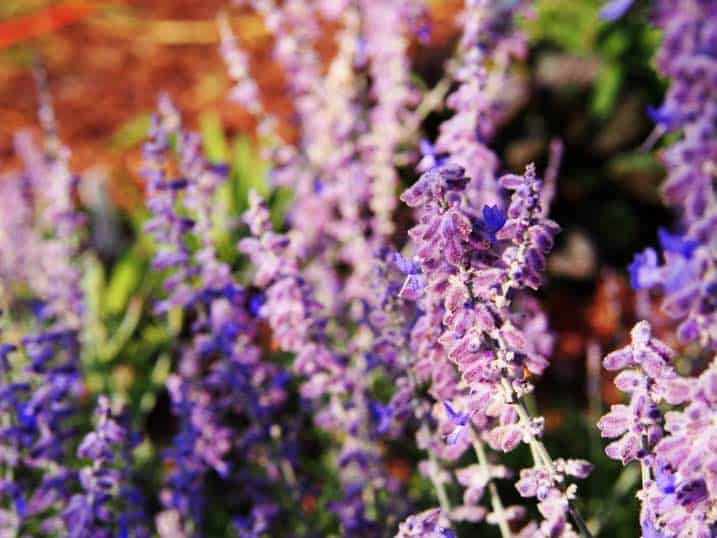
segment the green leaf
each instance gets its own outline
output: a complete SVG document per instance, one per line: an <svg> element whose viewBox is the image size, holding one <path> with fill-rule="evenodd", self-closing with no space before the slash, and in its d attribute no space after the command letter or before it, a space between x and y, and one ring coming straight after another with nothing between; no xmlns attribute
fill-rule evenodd
<svg viewBox="0 0 717 538"><path fill-rule="evenodd" d="M598 21L598 12L601 5L601 0L538 0L535 5L536 17L525 18L522 22L534 41L541 40L550 42L574 54L588 54L592 53L600 25Z"/></svg>
<svg viewBox="0 0 717 538"><path fill-rule="evenodd" d="M596 116L602 118L606 116L614 109L620 90L624 76L623 68L618 63L604 63L601 67L596 81L592 97L591 108L592 113Z"/></svg>
<svg viewBox="0 0 717 538"><path fill-rule="evenodd" d="M83 328L83 337L85 344L83 355L83 362L88 365L92 364L96 359L98 350L102 348L106 339L107 330L102 321L102 305L105 294L105 277L104 268L99 260L94 255L87 255L83 261L83 270L82 287L84 292L86 313Z"/></svg>
<svg viewBox="0 0 717 538"><path fill-rule="evenodd" d="M248 192L253 189L266 198L270 191L268 180L268 164L259 157L253 147L250 139L245 136L239 136L235 142L234 149L232 184L233 184L237 211L241 212L247 208Z"/></svg>
<svg viewBox="0 0 717 538"><path fill-rule="evenodd" d="M125 308L133 292L135 292L141 280L143 272L143 265L142 261L134 252L130 252L121 259L114 268L105 294L104 309L105 314L112 315L120 314Z"/></svg>
<svg viewBox="0 0 717 538"><path fill-rule="evenodd" d="M116 150L121 151L134 147L140 143L145 138L150 127L150 114L146 113L134 117L123 124L115 131L111 138L110 143L111 147Z"/></svg>
<svg viewBox="0 0 717 538"><path fill-rule="evenodd" d="M89 256L85 258L83 277L83 287L85 294L85 303L90 319L95 320L99 319L101 310L102 300L105 290L105 279L104 268L98 259L94 256Z"/></svg>
<svg viewBox="0 0 717 538"><path fill-rule="evenodd" d="M229 149L228 144L220 117L215 111L203 113L199 119L200 130L204 151L209 161L214 162L227 162L229 155Z"/></svg>

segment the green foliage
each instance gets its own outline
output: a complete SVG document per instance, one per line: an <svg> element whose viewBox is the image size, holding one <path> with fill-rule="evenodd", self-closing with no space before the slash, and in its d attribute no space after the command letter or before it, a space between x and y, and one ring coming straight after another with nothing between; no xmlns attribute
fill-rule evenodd
<svg viewBox="0 0 717 538"><path fill-rule="evenodd" d="M639 79L642 86L650 90L655 89L659 86L650 65L659 41L659 32L644 22L645 11L639 5L620 21L607 22L600 19L599 10L605 2L601 0L538 0L535 5L535 18L524 20L524 25L534 43L589 60L598 60L598 72L593 84L590 110L597 119L607 119L613 111L626 87L633 86L627 83Z"/></svg>

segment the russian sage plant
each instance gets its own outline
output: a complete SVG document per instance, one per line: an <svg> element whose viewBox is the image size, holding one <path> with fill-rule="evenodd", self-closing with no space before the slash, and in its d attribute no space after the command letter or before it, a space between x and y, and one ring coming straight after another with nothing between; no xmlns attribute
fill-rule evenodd
<svg viewBox="0 0 717 538"><path fill-rule="evenodd" d="M534 14L529 0L465 0L457 18L460 35L437 83L425 89L412 72L411 49L431 38L430 5L422 0L252 0L236 2L262 19L294 107L293 136L285 136L251 72L257 68L241 48L227 12L217 15L220 49L232 86L227 99L255 116L259 149L272 167L265 184L234 205L247 211L220 219L220 199L234 188L231 167L207 159L201 136L191 130L168 94L160 93L142 152L147 217L138 250L151 251L148 311L136 315L146 324L117 354L167 366L167 375L152 374L154 413L169 424L166 441L135 433L149 418L143 401L112 395L93 381L98 360L90 337L98 323L87 269L91 258L86 219L75 199L80 178L71 172L69 151L60 143L45 72L36 67L42 147L25 133L15 139L23 169L0 178L0 297L3 309L0 355L0 537L146 538L310 536L458 538L488 531L506 538L587 538L599 527L596 516L584 520L577 481L588 478L594 466L574 453L551 453L546 446L545 420L530 400L554 352L554 337L538 296L560 225L549 217L563 145L554 142L544 181L534 163L512 174L491 145L528 93L518 64L528 59L529 43L520 21ZM650 8L651 21L663 32L656 65L670 83L663 104L648 112L656 124L651 143L670 133L659 153L668 175L662 193L676 217L675 229L659 229L660 247L639 252L627 271L640 297L657 293L678 337L668 345L647 319L634 325L627 346L607 354L602 363L626 398L597 421L609 458L641 467L639 527L644 538L712 538L717 532L717 351L717 6L710 0L657 0ZM634 1L612 0L600 12L610 22L627 14ZM276 194L281 189L291 190L291 203L277 219ZM322 33L334 27L333 55L324 59ZM524 452L531 464L515 466ZM405 471L396 462L416 462Z"/></svg>

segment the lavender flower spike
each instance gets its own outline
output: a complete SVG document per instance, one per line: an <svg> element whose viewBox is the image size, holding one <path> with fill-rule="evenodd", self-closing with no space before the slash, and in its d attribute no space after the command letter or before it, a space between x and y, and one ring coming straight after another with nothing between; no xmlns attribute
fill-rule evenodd
<svg viewBox="0 0 717 538"><path fill-rule="evenodd" d="M401 198L410 206L420 208L420 222L409 231L426 283L426 290L442 290L444 332L437 338L449 360L456 364L473 395L498 394L500 398L476 397L471 411L481 421L475 422L480 437L496 450L511 451L522 442L530 445L536 457L534 468L523 472L518 487L523 496L535 496L538 490L526 484L540 483L539 491L551 493L546 497L541 494L539 508L546 519L540 526L568 537L572 531L566 515L570 513L583 534L590 535L574 505L575 486L566 486L566 476L583 478L590 465L580 463L581 472L575 471L577 462L553 461L541 441L543 420L530 416L522 399L532 388L525 373L541 374L548 361L521 330L525 322L512 309L516 294L539 287L545 265L545 255L553 246L553 237L559 228L554 222L544 217L541 205L542 182L536 178L533 165L528 167L524 175L505 175L500 180L501 187L513 192L505 217L490 206L480 214L472 207L466 191L469 181L461 167L449 163L425 173ZM457 427L448 439L458 441L462 419L449 405L446 409Z"/></svg>
<svg viewBox="0 0 717 538"><path fill-rule="evenodd" d="M606 452L609 457L620 460L625 464L631 461L649 459L652 449L663 434L661 424L662 417L658 406L663 401L671 405L681 404L689 398L691 390L689 380L679 377L672 364L674 353L668 346L651 336L650 325L644 320L635 326L631 332L632 341L630 345L606 356L603 363L606 369L620 372L615 379L616 387L630 394L630 403L613 405L609 413L601 418L598 425L604 438L619 438L606 447Z"/></svg>
<svg viewBox="0 0 717 538"><path fill-rule="evenodd" d="M135 538L148 538L152 535L146 525L146 516L141 509L142 501L137 490L130 485L131 478L128 472L128 451L136 442L125 426L121 425L113 414L107 397L101 396L98 402L97 413L98 421L96 430L87 434L77 450L78 457L93 462L79 472L79 479L84 491L72 496L63 516L68 532L68 538L102 538L114 536L123 536Z"/></svg>
<svg viewBox="0 0 717 538"><path fill-rule="evenodd" d="M664 294L662 309L671 317L679 322L678 337L685 342L695 342L717 351L717 214L717 194L714 188L717 164L717 79L714 75L716 63L715 41L717 33L717 6L714 2L694 0L661 0L654 3L654 19L664 36L656 61L658 69L671 82L663 103L652 115L660 132L672 131L676 136L676 141L662 152L661 158L668 176L662 187L663 198L679 217L678 234L659 233L664 262L658 265L655 251L646 251L631 268L632 276L638 275L637 287L660 288Z"/></svg>
<svg viewBox="0 0 717 538"><path fill-rule="evenodd" d="M394 538L455 538L454 533L447 527L441 525L441 509L435 508L408 517L404 522L400 524L398 532Z"/></svg>

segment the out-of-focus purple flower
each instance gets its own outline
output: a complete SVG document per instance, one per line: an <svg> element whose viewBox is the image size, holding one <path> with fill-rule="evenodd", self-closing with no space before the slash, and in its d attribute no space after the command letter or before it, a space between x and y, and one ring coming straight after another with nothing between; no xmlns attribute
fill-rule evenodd
<svg viewBox="0 0 717 538"><path fill-rule="evenodd" d="M405 124L410 118L410 107L417 102L417 93L411 80L408 50L410 37L425 8L424 2L417 0L401 0L394 2L384 2L380 0L360 0L363 34L371 79L371 95L375 102L368 114L369 121L368 130L362 141L365 164L369 167L370 194L370 207L374 215L373 230L382 237L387 237L392 233L394 225L392 215L397 203L396 194L398 175L394 160L400 143L405 139Z"/></svg>
<svg viewBox="0 0 717 538"><path fill-rule="evenodd" d="M430 169L445 163L446 157L436 153L435 146L428 140L422 138L419 143L419 147L422 157L416 167L417 172L424 172Z"/></svg>
<svg viewBox="0 0 717 538"><path fill-rule="evenodd" d="M699 246L698 242L692 239L688 239L682 236L676 234L672 234L666 229L662 227L658 229L658 236L660 244L663 250L679 254L686 258L690 258L695 250Z"/></svg>
<svg viewBox="0 0 717 538"><path fill-rule="evenodd" d="M371 406L372 415L376 424L375 429L378 434L382 435L388 432L390 428L394 413L393 407L389 405L385 406L378 403L373 403Z"/></svg>
<svg viewBox="0 0 717 538"><path fill-rule="evenodd" d="M453 430L448 436L446 440L447 444L454 445L463 439L467 433L466 425L470 417L465 413L457 412L448 401L444 401L443 404L449 419L452 421L455 426Z"/></svg>
<svg viewBox="0 0 717 538"><path fill-rule="evenodd" d="M278 515L279 509L277 505L270 503L265 503L254 507L248 517L235 517L233 522L240 538L260 538L269 530L271 521Z"/></svg>
<svg viewBox="0 0 717 538"><path fill-rule="evenodd" d="M654 123L662 125L669 129L678 119L673 112L666 110L664 106L656 108L648 105L647 109L647 113L650 118Z"/></svg>
<svg viewBox="0 0 717 538"><path fill-rule="evenodd" d="M221 40L220 51L227 67L229 75L234 85L230 93L230 98L251 112L257 114L264 111L260 99L259 89L254 79L250 76L248 55L239 47L225 14L221 14L218 18L218 24Z"/></svg>
<svg viewBox="0 0 717 538"><path fill-rule="evenodd" d="M660 240L664 253L664 263L661 268L662 280L646 286L663 284L663 310L671 317L679 321L678 337L685 342L697 341L711 349L717 348L717 311L712 284L717 278L717 263L714 253L717 248L717 196L713 185L717 145L715 134L717 122L717 79L713 74L715 67L715 36L717 32L717 11L714 3L691 0L661 0L653 4L653 20L663 32L663 40L656 59L658 70L671 81L662 105L650 115L663 132L670 131L678 134L673 144L662 152L661 157L667 172L667 178L662 188L664 200L674 209L680 220L681 237L660 232Z"/></svg>
<svg viewBox="0 0 717 538"><path fill-rule="evenodd" d="M138 491L131 483L129 452L138 443L133 435L113 415L108 398L100 396L97 409L98 421L96 430L87 434L77 450L78 458L93 462L79 472L79 480L84 492L73 495L63 513L63 518L68 531L68 538L84 538L114 536L130 536L138 538L149 538L151 532L147 526L147 516L143 510L143 501Z"/></svg>
<svg viewBox="0 0 717 538"><path fill-rule="evenodd" d="M188 533L190 528L200 533L205 505L203 496L206 477L213 470L225 481L232 471L229 461L232 449L248 452L250 447L261 442L270 442L269 424L273 412L285 399L284 385L273 383L282 371L277 365L261 361L261 352L255 342L264 297L262 293L250 293L234 281L229 265L219 259L212 239L214 194L228 172L226 168L208 163L202 153L200 136L182 129L181 117L167 97L162 96L159 103L159 113L154 117L150 140L144 145L147 162L146 175L149 185L148 207L154 214L147 227L160 245L154 260L155 267L169 271L164 284L169 296L158 305L157 312L162 313L175 306L189 309L197 316L190 328L191 339L182 346L176 372L169 376L167 386L180 427L172 445L162 456L172 464L160 497L170 522L172 513L181 516L180 526ZM175 159L181 176L175 180L167 177L170 159ZM247 489L239 494L254 502L259 498ZM176 142L174 148L169 146L170 137Z"/></svg>
<svg viewBox="0 0 717 538"><path fill-rule="evenodd" d="M610 0L600 9L600 18L607 21L614 21L623 17L634 3L634 0Z"/></svg>
<svg viewBox="0 0 717 538"><path fill-rule="evenodd" d="M456 538L451 528L441 525L441 520L442 514L440 509L435 508L408 517L405 521L400 524L398 532L394 538Z"/></svg>
<svg viewBox="0 0 717 538"><path fill-rule="evenodd" d="M652 287L661 281L662 275L658 262L658 256L656 251L652 248L648 248L641 253L636 254L633 261L629 266L630 282L632 288L638 290Z"/></svg>
<svg viewBox="0 0 717 538"><path fill-rule="evenodd" d="M314 298L314 288L303 276L300 268L301 260L293 236L276 233L272 229L267 206L257 193L250 192L250 205L245 218L254 236L241 239L239 249L250 257L257 269L254 278L254 284L263 288L264 303L259 315L269 323L274 339L283 351L294 353L292 369L302 380L299 393L314 409L314 421L321 429L341 431L342 442L339 460L343 497L330 505L339 518L343 533L349 536L366 536L378 533L384 522L372 520L365 510L362 490L375 487L379 483L386 487L384 469L374 442L378 436L390 434L396 410L392 401L389 405L378 404L369 392L368 381L365 370L376 367L340 354L333 350L327 330L322 305ZM370 321L376 323L377 319L373 316ZM376 347L372 351L382 351Z"/></svg>

